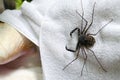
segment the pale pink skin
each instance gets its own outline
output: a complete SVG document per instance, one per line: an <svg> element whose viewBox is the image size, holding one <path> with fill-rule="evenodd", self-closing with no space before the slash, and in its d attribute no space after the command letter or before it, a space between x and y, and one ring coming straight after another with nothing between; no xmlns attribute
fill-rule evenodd
<svg viewBox="0 0 120 80"><path fill-rule="evenodd" d="M34 53L34 48L32 49L24 50L19 52L14 56L7 60L1 63L0 64L1 65L3 65L15 60L16 59L26 54L28 55L32 53Z"/></svg>
<svg viewBox="0 0 120 80"><path fill-rule="evenodd" d="M36 52L34 48L32 49L31 49L27 51L23 51L22 54L23 55L20 55L13 59L10 59L13 61L8 61L7 63L0 65L0 75L6 75L11 72L17 69L22 66L26 66L28 62L30 57L33 56L37 57L34 59L38 58L36 59L39 60L39 54L37 53ZM20 53L19 52L19 54L20 54ZM37 61L36 60L36 62L37 62ZM38 64L39 64L39 63L38 62Z"/></svg>

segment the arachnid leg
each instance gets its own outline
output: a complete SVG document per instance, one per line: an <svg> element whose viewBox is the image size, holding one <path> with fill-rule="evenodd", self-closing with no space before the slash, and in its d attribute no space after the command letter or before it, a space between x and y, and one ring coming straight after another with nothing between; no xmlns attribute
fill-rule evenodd
<svg viewBox="0 0 120 80"><path fill-rule="evenodd" d="M66 65L63 69L64 70L73 62L79 57L79 51L81 50L78 50L77 54L75 58L76 59L74 59Z"/></svg>
<svg viewBox="0 0 120 80"><path fill-rule="evenodd" d="M75 32L77 29L79 34L80 33L80 29L78 28L74 28L76 29L73 29L70 33L71 38L74 31Z"/></svg>
<svg viewBox="0 0 120 80"><path fill-rule="evenodd" d="M91 23L90 23L85 31L82 32L85 34L86 34L89 29L92 25L93 23L94 14L95 4L97 3L94 3L92 16L92 20Z"/></svg>
<svg viewBox="0 0 120 80"><path fill-rule="evenodd" d="M81 34L84 32L87 26L88 22L83 16L84 15L81 15L77 10L76 13L82 18L82 22L84 19L85 23L85 28L84 26L83 30L80 31L82 31ZM81 23L82 25L80 26L83 26L83 23Z"/></svg>
<svg viewBox="0 0 120 80"><path fill-rule="evenodd" d="M83 66L81 71L81 75L82 77L84 67L86 63L87 59L87 54L84 48L83 48L81 53L82 53L84 60Z"/></svg>
<svg viewBox="0 0 120 80"><path fill-rule="evenodd" d="M76 52L76 50L68 49L66 45L65 48L65 49L71 52Z"/></svg>
<svg viewBox="0 0 120 80"><path fill-rule="evenodd" d="M96 36L98 33L110 23L114 20L112 18L109 22L102 26L103 27L96 32L97 33L91 34L86 34L89 35Z"/></svg>
<svg viewBox="0 0 120 80"><path fill-rule="evenodd" d="M65 46L65 49L71 52L76 52L76 50L72 50L67 48L67 46Z"/></svg>
<svg viewBox="0 0 120 80"><path fill-rule="evenodd" d="M95 51L93 51L90 49L87 50L91 51L98 63L103 70L103 71L107 72L105 68L104 70L104 68L98 59L94 52Z"/></svg>

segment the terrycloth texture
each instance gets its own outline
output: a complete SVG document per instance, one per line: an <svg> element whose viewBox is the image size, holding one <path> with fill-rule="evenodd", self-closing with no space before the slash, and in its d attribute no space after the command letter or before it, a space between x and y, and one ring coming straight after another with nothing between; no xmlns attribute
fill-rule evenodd
<svg viewBox="0 0 120 80"><path fill-rule="evenodd" d="M74 33L72 39L69 34L74 28L78 27L80 28L81 21L81 17L76 13L76 9L81 15L82 11L81 4L81 0L34 0L34 1L30 3L24 2L24 3L21 10L16 12L17 11L6 11L2 14L0 16L0 20L4 21L10 24L15 26L15 28L40 47L41 58L43 70L44 80L117 80L120 78L119 73L120 75L120 48L119 50L120 44L119 46L120 40L120 30L119 32L120 26L119 22L120 20L120 5L119 7L120 1L118 0L83 0L84 17L90 24L91 20L91 16L94 2L96 2L94 20L93 26L89 29L88 33L96 33L101 27L112 19L113 19L113 22L108 25L96 36L95 37L96 41L95 45L91 48L93 50L103 66L107 71L108 72L104 72L98 64L96 60L93 55L89 52L87 52L88 57L86 65L85 64L86 68L84 68L83 74L81 77L80 75L84 60L83 59L81 53L79 58L70 65L64 70L62 70L68 63L74 59L76 54L68 51L65 48L66 44L70 49L75 49L76 44L77 40L77 35L78 34Z"/></svg>

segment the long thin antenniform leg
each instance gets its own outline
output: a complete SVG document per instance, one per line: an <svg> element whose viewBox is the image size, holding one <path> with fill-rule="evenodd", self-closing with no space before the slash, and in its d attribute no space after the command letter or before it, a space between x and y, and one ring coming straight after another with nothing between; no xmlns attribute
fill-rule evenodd
<svg viewBox="0 0 120 80"><path fill-rule="evenodd" d="M92 50L88 48L89 51L91 51L97 61L102 69L103 69L103 71L107 72L102 65L95 54L93 50L92 52Z"/></svg>
<svg viewBox="0 0 120 80"><path fill-rule="evenodd" d="M71 52L76 52L76 50L68 49L66 45L65 49Z"/></svg>
<svg viewBox="0 0 120 80"><path fill-rule="evenodd" d="M80 29L78 28L74 28L76 29L73 29L70 33L71 38L74 31L75 32L77 29L80 34Z"/></svg>
<svg viewBox="0 0 120 80"><path fill-rule="evenodd" d="M81 33L83 30L83 19L84 13L82 0L81 1L81 2L82 14L81 26Z"/></svg>
<svg viewBox="0 0 120 80"><path fill-rule="evenodd" d="M92 25L93 24L94 12L95 4L97 3L94 3L93 8L92 19L91 23L90 24L84 32L85 35L88 30Z"/></svg>
<svg viewBox="0 0 120 80"><path fill-rule="evenodd" d="M84 67L86 63L87 59L87 55L85 50L86 49L82 48L82 52L84 60L83 66L81 71L81 75L82 77ZM85 56L84 57L84 55L85 55Z"/></svg>
<svg viewBox="0 0 120 80"><path fill-rule="evenodd" d="M73 62L79 57L79 53L80 49L79 49L75 58L76 59L74 59L66 65L63 69L64 70L65 69Z"/></svg>
<svg viewBox="0 0 120 80"><path fill-rule="evenodd" d="M81 34L84 32L87 26L88 22L77 10L76 12L82 19L82 20L86 21L84 22L86 23L84 28L82 28L84 29L80 31L82 31Z"/></svg>
<svg viewBox="0 0 120 80"><path fill-rule="evenodd" d="M99 31L94 34L89 34L87 35L91 35L95 36L104 28L110 23L114 20L112 19L107 23L102 27L102 28L98 30Z"/></svg>

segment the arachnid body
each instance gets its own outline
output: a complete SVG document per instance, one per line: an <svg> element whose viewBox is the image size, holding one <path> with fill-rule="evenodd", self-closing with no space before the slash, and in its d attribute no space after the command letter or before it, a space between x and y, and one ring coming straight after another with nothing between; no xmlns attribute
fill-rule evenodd
<svg viewBox="0 0 120 80"><path fill-rule="evenodd" d="M76 45L76 49L74 50L67 48L67 46L65 47L67 51L73 52L77 54L75 58L76 59L74 59L63 68L63 70L67 67L73 62L77 59L78 59L80 52L83 56L84 61L83 66L81 71L81 75L82 75L83 69L86 63L87 59L87 51L88 51L93 54L93 55L97 61L100 66L103 70L103 71L107 72L106 71L98 59L93 50L89 49L94 46L95 42L96 42L94 36L95 36L105 27L114 20L112 18L108 23L103 26L102 25L102 29L101 27L95 34L88 33L89 28L92 26L93 22L94 13L95 3L94 3L93 7L92 16L92 20L90 24L88 26L88 21L83 17L84 15L84 10L82 14L83 15L79 14L80 13L76 11L77 14L82 18L81 22L81 26L80 27L82 28L78 28L78 27L72 30L70 33L71 38L72 38L72 34L76 31L77 31L78 41ZM85 23L84 27L83 25L83 20ZM83 7L82 8L83 10Z"/></svg>

